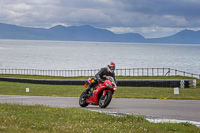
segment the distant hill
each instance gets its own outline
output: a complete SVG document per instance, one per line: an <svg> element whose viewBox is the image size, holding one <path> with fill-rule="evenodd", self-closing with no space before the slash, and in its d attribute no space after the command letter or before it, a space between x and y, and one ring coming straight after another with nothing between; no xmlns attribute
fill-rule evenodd
<svg viewBox="0 0 200 133"><path fill-rule="evenodd" d="M29 39L27 40L32 39L41 39L40 34L44 31L46 30L42 28L36 28L22 27L14 25L0 23L0 39Z"/></svg>
<svg viewBox="0 0 200 133"><path fill-rule="evenodd" d="M93 27L88 25L78 26L71 26L67 27L60 25L47 29L43 28L38 28L24 27L13 25L2 23L0 23L0 39L12 39L33 40L50 40L71 41L87 41L108 42L126 42L147 43L189 43L187 44L193 43L200 44L200 31L184 30L175 34L171 36L160 38L145 39L144 37L137 33L116 34L108 30L96 28Z"/></svg>
<svg viewBox="0 0 200 133"><path fill-rule="evenodd" d="M49 29L41 28L36 28L24 27L13 25L0 23L0 39L16 39L35 40L53 40L72 41L89 41L108 42L140 42L145 40L145 38L139 34L135 33L123 34L114 34L113 32L103 29L94 28L94 27L88 25L78 26L74 26L66 27L59 25L56 26Z"/></svg>
<svg viewBox="0 0 200 133"><path fill-rule="evenodd" d="M182 31L181 31L171 36L160 38L146 39L146 42L151 43L171 43L186 44L200 44L200 31L184 30Z"/></svg>

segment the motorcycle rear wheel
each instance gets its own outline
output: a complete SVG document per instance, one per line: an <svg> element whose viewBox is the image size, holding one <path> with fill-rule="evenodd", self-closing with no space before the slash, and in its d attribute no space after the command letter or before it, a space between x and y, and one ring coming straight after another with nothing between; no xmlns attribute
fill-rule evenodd
<svg viewBox="0 0 200 133"><path fill-rule="evenodd" d="M79 104L81 107L85 107L89 105L90 104L86 103L87 98L82 97L86 94L84 93L82 93L79 99Z"/></svg>
<svg viewBox="0 0 200 133"><path fill-rule="evenodd" d="M112 97L112 93L108 91L104 97L102 93L102 95L99 100L99 107L104 108L106 108L108 106L111 101Z"/></svg>

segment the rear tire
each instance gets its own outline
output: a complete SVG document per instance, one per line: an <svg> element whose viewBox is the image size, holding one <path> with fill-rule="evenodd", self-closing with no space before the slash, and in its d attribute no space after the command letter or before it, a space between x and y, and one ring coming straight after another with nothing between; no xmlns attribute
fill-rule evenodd
<svg viewBox="0 0 200 133"><path fill-rule="evenodd" d="M106 108L109 104L111 101L112 97L112 93L108 91L108 93L107 91L105 96L103 96L103 93L99 100L99 107L104 108Z"/></svg>
<svg viewBox="0 0 200 133"><path fill-rule="evenodd" d="M90 104L86 103L87 98L82 97L86 94L83 92L80 97L79 100L79 104L81 107L85 107L89 105Z"/></svg>

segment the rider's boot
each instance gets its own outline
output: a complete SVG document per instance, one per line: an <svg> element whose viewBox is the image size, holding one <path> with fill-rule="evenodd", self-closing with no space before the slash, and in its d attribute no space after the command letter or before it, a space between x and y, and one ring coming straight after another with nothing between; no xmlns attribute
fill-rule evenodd
<svg viewBox="0 0 200 133"><path fill-rule="evenodd" d="M90 97L90 93L89 92L91 88L91 86L89 84L88 86L84 92L82 93L85 93L84 97L86 98Z"/></svg>

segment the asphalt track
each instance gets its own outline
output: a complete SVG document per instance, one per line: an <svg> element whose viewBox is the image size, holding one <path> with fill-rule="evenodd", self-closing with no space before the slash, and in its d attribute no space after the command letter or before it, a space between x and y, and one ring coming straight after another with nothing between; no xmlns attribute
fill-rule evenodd
<svg viewBox="0 0 200 133"><path fill-rule="evenodd" d="M146 118L155 119L170 119L185 120L194 121L200 123L200 100L173 100L151 99L139 99L119 98L113 98L110 104L107 108L103 109L99 108L98 106L90 105L88 107L82 108L85 109L107 113L116 114L125 114L142 115L146 117ZM72 107L81 108L78 102L79 98L77 97L59 97L37 96L26 96L6 95L0 95L0 103L18 104L29 105L42 105L58 107Z"/></svg>

